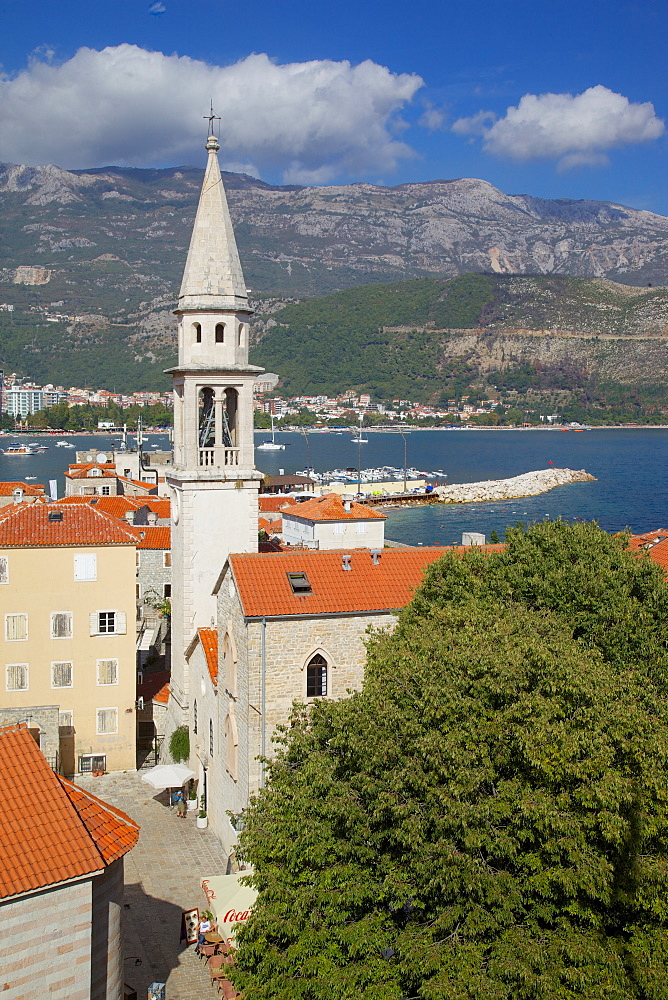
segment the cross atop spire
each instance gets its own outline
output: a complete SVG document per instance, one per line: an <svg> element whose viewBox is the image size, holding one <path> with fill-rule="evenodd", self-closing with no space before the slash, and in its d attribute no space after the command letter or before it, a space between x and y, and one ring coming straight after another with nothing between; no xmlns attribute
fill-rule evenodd
<svg viewBox="0 0 668 1000"><path fill-rule="evenodd" d="M210 109L210 114L207 116L203 116L204 119L209 121L209 136L214 135L214 123L216 120L221 121L221 117L215 114L213 110L213 104L211 98Z"/></svg>

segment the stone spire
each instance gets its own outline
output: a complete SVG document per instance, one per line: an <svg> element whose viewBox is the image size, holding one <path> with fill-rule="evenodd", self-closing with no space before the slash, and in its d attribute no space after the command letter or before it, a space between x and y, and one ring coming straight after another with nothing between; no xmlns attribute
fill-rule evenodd
<svg viewBox="0 0 668 1000"><path fill-rule="evenodd" d="M230 216L217 156L219 144L215 136L211 134L207 141L208 160L179 296L177 312L205 310L251 312Z"/></svg>

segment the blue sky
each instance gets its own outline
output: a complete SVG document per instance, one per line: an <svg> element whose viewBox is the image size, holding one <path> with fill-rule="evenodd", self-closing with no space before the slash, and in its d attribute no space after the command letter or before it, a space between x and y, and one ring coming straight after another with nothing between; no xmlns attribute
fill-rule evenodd
<svg viewBox="0 0 668 1000"><path fill-rule="evenodd" d="M203 121L210 95L221 118L222 162L230 169L243 169L273 183L347 183L358 181L386 184L466 176L484 178L507 193L608 200L667 214L666 164L668 104L667 45L668 8L663 0L496 0L274 0L163 0L157 3L134 0L35 0L27 5L4 1L0 15L0 160L78 168L107 165L166 166L203 163Z"/></svg>

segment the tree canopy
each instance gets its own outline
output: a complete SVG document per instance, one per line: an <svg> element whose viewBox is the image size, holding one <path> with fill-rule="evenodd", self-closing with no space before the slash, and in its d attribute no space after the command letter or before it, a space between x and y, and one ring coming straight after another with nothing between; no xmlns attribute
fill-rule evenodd
<svg viewBox="0 0 668 1000"><path fill-rule="evenodd" d="M343 701L297 707L269 769L269 783L248 809L240 850L252 864L259 897L252 919L240 933L234 981L249 1000L420 998L426 1000L664 1000L668 995L668 748L667 654L668 589L656 565L625 552L626 537L611 538L594 526L557 523L510 530L504 552L450 554L429 569L423 585L393 631L371 637L364 690Z"/></svg>

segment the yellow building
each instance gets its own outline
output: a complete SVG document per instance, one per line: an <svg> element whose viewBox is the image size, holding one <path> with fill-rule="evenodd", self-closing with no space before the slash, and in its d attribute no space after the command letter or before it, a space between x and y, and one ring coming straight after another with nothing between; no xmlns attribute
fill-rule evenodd
<svg viewBox="0 0 668 1000"><path fill-rule="evenodd" d="M51 761L58 754L60 769L65 775L95 770L135 769L135 584L137 531L91 506L52 504L16 504L0 511L0 725L26 721Z"/></svg>

